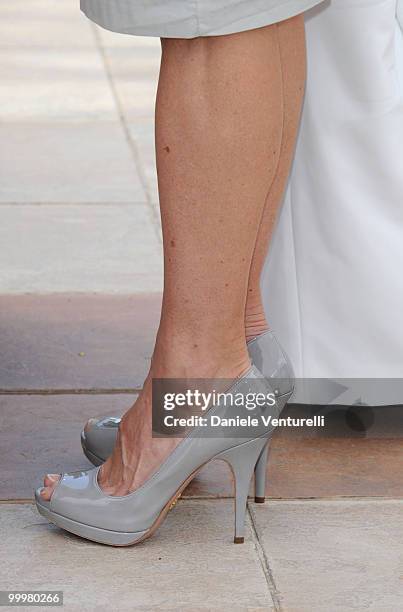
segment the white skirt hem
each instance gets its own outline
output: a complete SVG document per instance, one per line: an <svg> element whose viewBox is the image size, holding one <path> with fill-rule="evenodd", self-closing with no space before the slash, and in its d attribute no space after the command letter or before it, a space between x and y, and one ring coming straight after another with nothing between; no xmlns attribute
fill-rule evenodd
<svg viewBox="0 0 403 612"><path fill-rule="evenodd" d="M264 10L251 10L252 14L244 15L244 11L238 3L233 8L228 7L227 16L217 20L215 11L204 16L193 10L174 20L168 19L161 19L160 23L155 23L156 19L147 24L146 20L156 15L147 15L144 8L136 11L136 3L133 1L133 8L129 11L127 0L81 0L81 10L89 19L105 29L122 34L168 38L184 38L189 39L204 36L212 36L227 35L274 24L302 13L323 1L324 0L290 0L279 3L274 2L271 7ZM249 7L253 7L252 2Z"/></svg>

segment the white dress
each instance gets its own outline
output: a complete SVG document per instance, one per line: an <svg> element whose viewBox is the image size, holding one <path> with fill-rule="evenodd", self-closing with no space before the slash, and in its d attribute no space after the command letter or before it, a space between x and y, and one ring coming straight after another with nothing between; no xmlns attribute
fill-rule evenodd
<svg viewBox="0 0 403 612"><path fill-rule="evenodd" d="M396 0L333 0L307 12L308 82L296 155L286 197L265 270L263 283L268 319L291 357L297 376L309 378L386 378L403 376L403 92L401 75L403 71L402 34L396 16L403 22L403 5L396 6ZM388 397L383 403L394 403L394 397Z"/></svg>
<svg viewBox="0 0 403 612"><path fill-rule="evenodd" d="M193 38L199 36L224 35L265 26L297 15L318 4L321 0L81 0L81 9L90 19L105 28L117 32L136 35L187 38Z"/></svg>

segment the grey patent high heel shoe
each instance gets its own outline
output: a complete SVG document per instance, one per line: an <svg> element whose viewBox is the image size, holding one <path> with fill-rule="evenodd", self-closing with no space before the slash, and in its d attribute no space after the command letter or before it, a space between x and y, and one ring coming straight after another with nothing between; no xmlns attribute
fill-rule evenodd
<svg viewBox="0 0 403 612"><path fill-rule="evenodd" d="M284 406L294 391L294 373L289 359L272 331L268 331L248 342L248 348L251 361L262 373L265 377L273 382L274 391L279 398L285 399ZM81 444L85 455L93 465L99 466L111 455L116 442L116 438L121 417L107 416L98 419L94 419L90 428L81 432ZM264 503L265 499L266 475L266 470L268 454L268 445L262 453L256 466L255 481L255 503Z"/></svg>
<svg viewBox="0 0 403 612"><path fill-rule="evenodd" d="M258 431L251 428L243 430L239 438L239 428L224 432L223 420L234 417L234 406L225 401L210 409L206 414L210 425L196 427L183 439L155 473L137 490L123 497L108 496L100 488L98 482L99 467L87 471L64 474L58 483L49 502L42 500L39 488L35 494L37 507L40 513L61 528L93 541L116 546L124 546L137 543L151 536L157 528L174 502L199 470L212 459L220 459L229 463L233 472L235 483L235 527L234 542L239 543L244 540L244 522L249 485L255 466L275 428L262 418L257 420L262 423ZM238 379L226 393L246 396L252 393L273 394L268 381L253 365L246 374ZM255 408L255 416L278 417L283 407L283 400L277 400L275 404ZM220 419L220 425L212 438L212 417ZM254 436L259 430L259 437Z"/></svg>

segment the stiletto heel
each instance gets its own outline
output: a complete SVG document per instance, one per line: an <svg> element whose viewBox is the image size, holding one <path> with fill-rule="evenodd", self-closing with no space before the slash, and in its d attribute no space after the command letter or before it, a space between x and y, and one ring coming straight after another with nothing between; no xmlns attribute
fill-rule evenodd
<svg viewBox="0 0 403 612"><path fill-rule="evenodd" d="M217 458L226 461L231 467L234 477L234 482L235 492L234 496L235 510L235 526L234 543L244 543L245 518L249 488L256 463L264 448L267 443L267 438L263 437L240 445L230 449L220 454Z"/></svg>
<svg viewBox="0 0 403 612"><path fill-rule="evenodd" d="M268 458L270 440L265 446L257 461L255 469L255 503L265 503L266 478Z"/></svg>

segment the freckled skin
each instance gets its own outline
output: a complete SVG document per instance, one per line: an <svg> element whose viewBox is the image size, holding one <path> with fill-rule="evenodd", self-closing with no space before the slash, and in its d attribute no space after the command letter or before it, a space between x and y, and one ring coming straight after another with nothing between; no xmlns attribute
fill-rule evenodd
<svg viewBox="0 0 403 612"><path fill-rule="evenodd" d="M156 108L156 147L159 193L164 243L164 292L161 318L149 373L135 405L126 412L119 428L117 444L112 455L99 471L99 485L108 495L123 495L136 489L155 472L179 440L152 438L151 400L152 378L234 379L250 367L246 340L263 332L267 327L261 300L259 281L270 236L284 188L293 151L302 97L301 92L305 76L304 17L300 15L276 24L231 35L184 40L166 39L162 41L162 57ZM45 480L44 499L50 499L59 477L50 475ZM174 257L170 257L175 243L180 244ZM168 156L173 149L176 156Z"/></svg>

